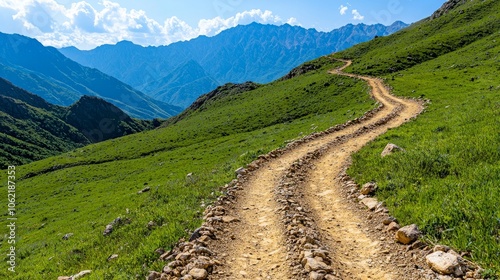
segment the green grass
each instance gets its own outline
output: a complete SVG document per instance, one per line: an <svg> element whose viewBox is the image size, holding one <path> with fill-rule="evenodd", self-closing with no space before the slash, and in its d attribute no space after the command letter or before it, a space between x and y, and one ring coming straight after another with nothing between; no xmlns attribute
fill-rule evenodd
<svg viewBox="0 0 500 280"><path fill-rule="evenodd" d="M386 202L389 209L403 224L417 223L430 241L450 245L459 250L471 252L471 259L486 268L490 277L500 274L500 211L498 205L500 193L500 83L498 76L500 65L499 1L473 1L447 15L431 22L421 22L390 38L384 38L353 48L337 56L354 58L356 62L350 71L383 76L396 95L425 98L431 100L425 112L415 120L380 137L354 156L354 163L348 172L360 182L376 181L380 186L377 196ZM387 143L395 143L407 151L381 159L380 154ZM406 55L421 58L415 63L397 63ZM428 57L430 47L435 55ZM393 73L394 68L401 69Z"/></svg>
<svg viewBox="0 0 500 280"><path fill-rule="evenodd" d="M66 154L18 167L18 179L30 174L29 178L17 180L18 206L18 274L12 275L5 270L0 270L0 279L53 279L61 275L70 275L85 269L94 270L89 279L135 279L136 275L144 277L149 270L161 270L164 264L157 261L158 257L154 252L159 247L169 248L179 239L200 225L203 207L219 195L219 187L233 179L235 169L256 159L258 155L283 146L289 141L352 119L375 107L368 94L368 86L360 81L327 74L327 70L340 65L325 57L314 62L321 64L321 68L292 79L259 86L256 90L223 96L188 114L181 120L166 127L88 146ZM102 235L105 226L119 216L131 222L121 225L108 237ZM155 221L159 226L151 231L146 228L148 221ZM136 194L147 185L152 188L149 193ZM118 260L108 262L107 258L113 254L119 254ZM6 238L2 238L1 250L7 252ZM68 241L62 240L63 234L74 233ZM193 180L186 180L186 174L193 172ZM5 199L2 195L1 203L5 206Z"/></svg>

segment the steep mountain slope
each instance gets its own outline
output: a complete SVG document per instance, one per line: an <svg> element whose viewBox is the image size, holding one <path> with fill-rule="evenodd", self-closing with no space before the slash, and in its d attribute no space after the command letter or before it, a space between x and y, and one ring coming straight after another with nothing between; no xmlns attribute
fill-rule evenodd
<svg viewBox="0 0 500 280"><path fill-rule="evenodd" d="M97 96L121 108L132 116L140 118L149 119L157 117L166 118L179 113L179 108L155 100L149 97L112 77L108 76L97 70L84 67L60 54L55 48L45 47L35 40L24 36L0 33L0 76L10 81L16 85L40 96L52 104L67 106L75 102L83 95Z"/></svg>
<svg viewBox="0 0 500 280"><path fill-rule="evenodd" d="M206 93L217 87L219 83L215 80L196 62L192 60L190 60L183 64L166 76L152 83L147 84L140 88L145 92L148 92L150 96L158 100L162 100L170 104L175 104L178 106L185 108L189 106L198 97L200 92Z"/></svg>
<svg viewBox="0 0 500 280"><path fill-rule="evenodd" d="M349 72L382 75L398 95L430 99L426 112L414 122L402 128L393 130L367 147L356 157L350 173L361 182L377 181L379 187L378 196L386 202L390 210L403 223L417 223L431 241L450 245L462 251L487 269L487 276L500 271L500 215L496 200L499 196L500 172L500 103L500 84L498 78L500 55L500 24L500 1L454 1L448 2L433 16L387 38L379 38L337 54L337 57L351 58L355 61ZM389 141L403 148L407 151L385 158L380 158L380 152Z"/></svg>
<svg viewBox="0 0 500 280"><path fill-rule="evenodd" d="M18 168L18 183L27 191L19 200L19 209L23 209L19 223L19 234L24 239L17 251L24 257L19 260L19 271L14 278L56 278L61 275L72 275L83 269L91 269L93 279L121 279L146 275L150 269L161 270L164 265L153 252L160 247L168 249L189 229L197 228L203 207L219 194L218 187L232 180L236 168L275 148L286 145L288 140L306 135L359 116L375 106L367 93L367 86L360 81L328 75L327 70L339 65L325 57L315 62L320 68L292 78L258 86L246 85L227 85L201 98L196 106L191 107L190 112L163 128L90 145L72 152L40 161ZM122 217L109 236L103 236L104 227L118 217ZM105 261L112 254L120 255L116 261ZM66 233L74 233L68 240L61 239ZM56 203L69 200L73 203ZM0 277L7 273L0 270Z"/></svg>
<svg viewBox="0 0 500 280"><path fill-rule="evenodd" d="M0 139L2 139L0 146L0 167L4 168L8 165L18 165L60 154L88 144L142 131L152 128L152 122L133 120L122 111L110 103L96 97L83 97L70 107L64 107L53 105L35 95L16 87L9 82L0 78Z"/></svg>
<svg viewBox="0 0 500 280"><path fill-rule="evenodd" d="M121 42L115 45L105 45L89 51L80 51L73 47L59 50L66 56L84 65L98 69L131 85L149 95L163 97L163 101L172 101L174 105L186 107L200 95L214 89L213 83L240 83L251 80L255 82L266 83L285 75L291 69L311 59L343 49L378 36L385 36L407 26L401 22L395 22L392 26L374 25L350 25L328 32L319 32L313 29L306 29L296 26L285 25L281 26L265 25L254 23L229 29L211 38L203 36L187 42L180 42L160 47L143 47L127 42ZM199 64L205 71L201 71L195 64L189 74L190 86L177 92L180 97L172 100L168 88L177 88L180 83L177 79L163 79L167 76L178 77L178 67L192 60ZM182 78L182 82L187 82L187 78ZM183 67L183 71L189 70Z"/></svg>

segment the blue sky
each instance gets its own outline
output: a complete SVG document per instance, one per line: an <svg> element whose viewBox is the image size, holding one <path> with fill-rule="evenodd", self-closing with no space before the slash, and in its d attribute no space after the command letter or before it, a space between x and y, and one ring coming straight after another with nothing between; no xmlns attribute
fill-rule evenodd
<svg viewBox="0 0 500 280"><path fill-rule="evenodd" d="M128 40L143 45L163 45L182 40L187 40L202 35L213 36L224 30L240 24L247 24L254 21L262 23L281 25L287 23L308 28L314 28L321 31L329 31L350 23L355 24L360 23L371 24L380 23L388 25L397 20L411 23L428 16L445 2L445 0L309 0L160 0L0 0L0 32L17 33L36 38L44 44L59 47L74 45L81 49L89 49L104 44L112 44L122 40Z"/></svg>

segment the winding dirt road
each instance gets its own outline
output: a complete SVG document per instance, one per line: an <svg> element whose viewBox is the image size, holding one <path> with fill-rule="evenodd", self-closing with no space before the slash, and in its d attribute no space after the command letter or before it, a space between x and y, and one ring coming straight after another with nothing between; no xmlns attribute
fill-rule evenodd
<svg viewBox="0 0 500 280"><path fill-rule="evenodd" d="M386 254L390 246L383 244L384 237L370 233L374 229L366 222L368 214L347 199L340 181L340 177L352 154L369 142L389 129L399 126L419 114L423 109L420 103L412 100L401 99L391 95L380 79L341 72L352 63L347 60L343 67L329 72L334 75L342 75L365 80L372 87L372 97L383 105L373 116L334 132L326 134L302 144L267 162L252 173L239 192L237 201L227 213L233 217L237 217L240 221L232 224L225 230L227 236L220 239L215 246L219 256L223 258L223 263L216 275L212 275L211 279L301 279L300 273L293 269L291 247L287 239L283 216L278 210L282 207L276 198L276 189L292 164L314 152L322 151L320 156L311 162L310 170L305 175L307 179L302 189L303 205L309 208L309 215L321 233L323 243L328 250L332 260L331 265L336 269L335 279L414 279L401 269L404 265L399 264Z"/></svg>

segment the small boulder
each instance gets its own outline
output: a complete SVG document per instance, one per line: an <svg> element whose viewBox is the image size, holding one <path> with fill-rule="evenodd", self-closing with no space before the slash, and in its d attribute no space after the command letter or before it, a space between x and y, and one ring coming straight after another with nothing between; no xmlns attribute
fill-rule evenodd
<svg viewBox="0 0 500 280"><path fill-rule="evenodd" d="M379 202L374 198L369 197L361 200L361 203L365 205L368 208L373 211L378 205Z"/></svg>
<svg viewBox="0 0 500 280"><path fill-rule="evenodd" d="M92 271L90 270L86 270L79 272L79 273L72 276L71 277L72 280L74 280L82 278L90 274L91 274Z"/></svg>
<svg viewBox="0 0 500 280"><path fill-rule="evenodd" d="M385 148L381 154L381 157L384 157L393 153L397 151L405 151L402 148L394 144L390 143L388 144L387 144Z"/></svg>
<svg viewBox="0 0 500 280"><path fill-rule="evenodd" d="M400 225L398 223L394 222L393 222L389 224L387 228L387 231L396 231L400 229Z"/></svg>
<svg viewBox="0 0 500 280"><path fill-rule="evenodd" d="M234 172L238 175L243 175L247 173L245 172L247 172L245 168L241 167L239 168Z"/></svg>
<svg viewBox="0 0 500 280"><path fill-rule="evenodd" d="M364 195L369 195L373 194L376 190L378 188L376 183L372 182L370 182L365 184L364 184L360 191L361 194Z"/></svg>
<svg viewBox="0 0 500 280"><path fill-rule="evenodd" d="M201 280L207 279L208 275L208 272L204 269L196 268L194 268L189 271L189 275L191 275L194 279Z"/></svg>
<svg viewBox="0 0 500 280"><path fill-rule="evenodd" d="M70 238L75 234L71 233L69 233L65 234L62 238L64 240L69 240L69 238Z"/></svg>
<svg viewBox="0 0 500 280"><path fill-rule="evenodd" d="M107 261L111 261L116 259L120 256L116 254L111 255L110 257L108 257Z"/></svg>
<svg viewBox="0 0 500 280"><path fill-rule="evenodd" d="M108 224L107 226L106 224L106 227L103 233L104 236L106 236L110 235L113 231L113 226L112 224Z"/></svg>
<svg viewBox="0 0 500 280"><path fill-rule="evenodd" d="M461 266L462 262L458 256L448 253L440 251L436 251L426 256L426 262L434 271L444 275L448 275L453 274L458 277L464 275Z"/></svg>
<svg viewBox="0 0 500 280"><path fill-rule="evenodd" d="M147 280L154 280L159 279L161 278L161 274L160 273L155 271L151 271L147 277Z"/></svg>
<svg viewBox="0 0 500 280"><path fill-rule="evenodd" d="M325 275L324 273L319 273L315 271L312 271L309 275L309 279L312 280L323 280Z"/></svg>
<svg viewBox="0 0 500 280"><path fill-rule="evenodd" d="M190 238L189 237L189 242L193 241L201 237L202 235L200 234L201 228L197 228L192 234Z"/></svg>
<svg viewBox="0 0 500 280"><path fill-rule="evenodd" d="M396 218L392 217L387 217L389 218L385 218L383 221L384 226L385 225L389 225L393 222L397 222L396 223L398 222Z"/></svg>
<svg viewBox="0 0 500 280"><path fill-rule="evenodd" d="M396 233L396 240L401 243L406 245L412 243L417 240L420 235L420 232L417 226L418 225L413 224L399 229Z"/></svg>
<svg viewBox="0 0 500 280"><path fill-rule="evenodd" d="M142 189L143 190L138 191L138 195L139 194L145 193L150 191L152 189L150 187L146 187Z"/></svg>
<svg viewBox="0 0 500 280"><path fill-rule="evenodd" d="M324 263L313 258L306 258L304 267L307 272L316 271L323 271L328 272L332 271L332 268Z"/></svg>
<svg viewBox="0 0 500 280"><path fill-rule="evenodd" d="M154 229L155 228L158 226L154 221L149 221L146 227L150 230Z"/></svg>

